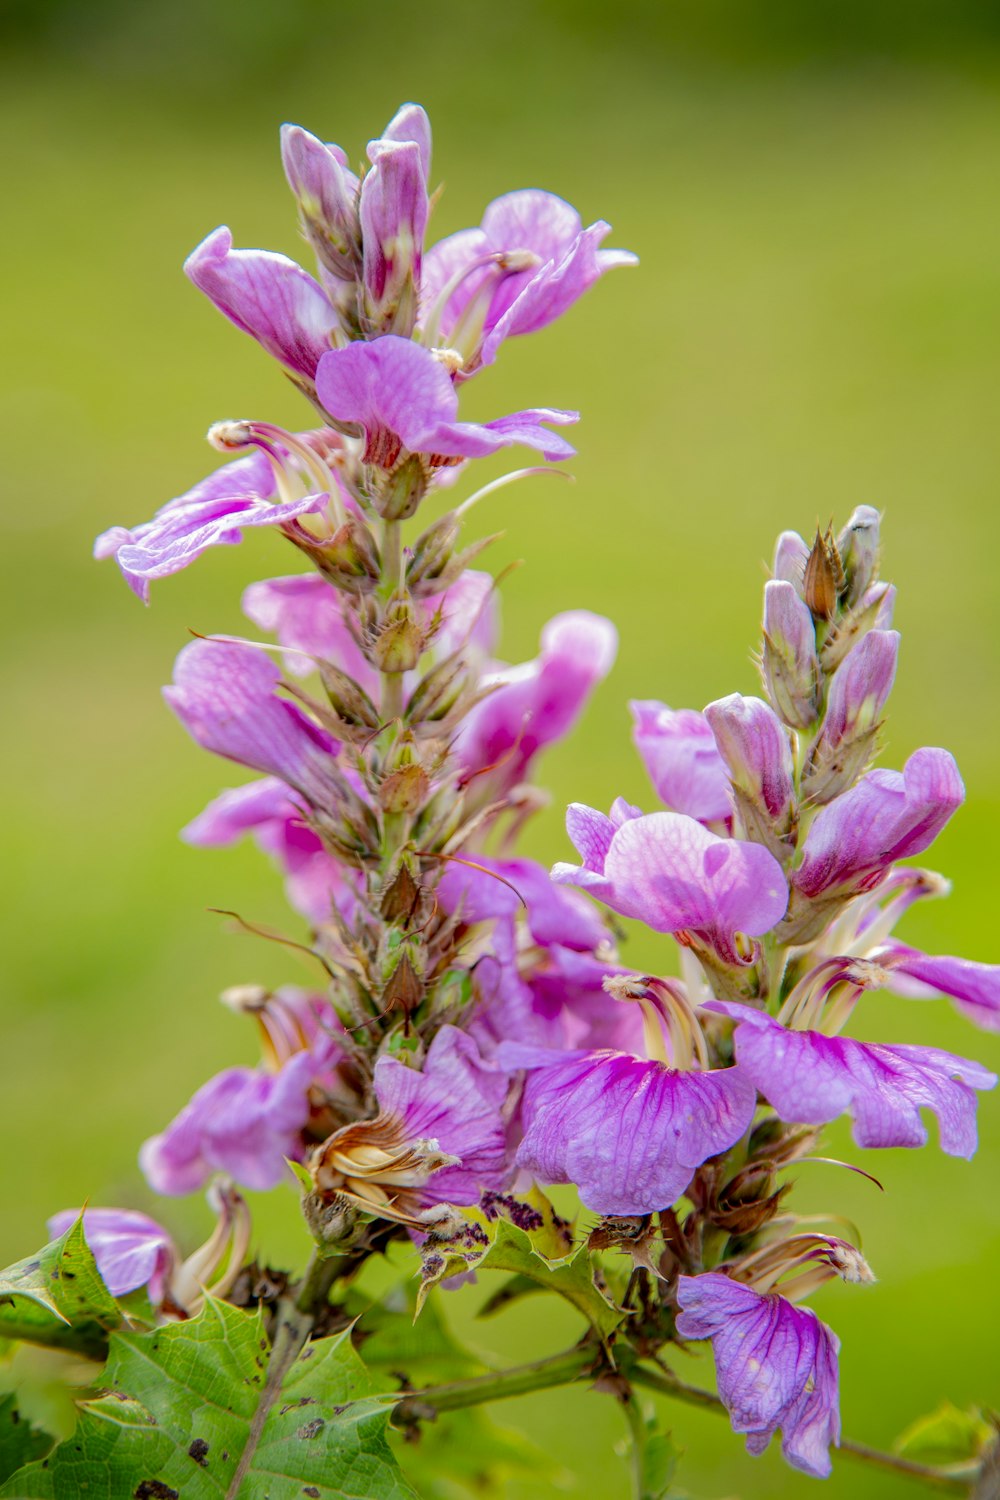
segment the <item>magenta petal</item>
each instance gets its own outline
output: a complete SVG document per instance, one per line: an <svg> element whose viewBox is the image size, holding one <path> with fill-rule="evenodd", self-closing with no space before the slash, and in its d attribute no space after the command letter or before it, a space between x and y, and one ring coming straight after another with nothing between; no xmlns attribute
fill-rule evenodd
<svg viewBox="0 0 1000 1500"><path fill-rule="evenodd" d="M304 1150L300 1134L309 1116L308 1090L321 1066L309 1052L301 1052L292 1057L277 1075L242 1067L225 1070L207 1082L162 1133L147 1140L140 1150L139 1163L152 1188L165 1195L182 1195L201 1189L216 1170L228 1173L241 1185L257 1190L271 1189L288 1173L284 1158L300 1159Z"/></svg>
<svg viewBox="0 0 1000 1500"><path fill-rule="evenodd" d="M738 1021L735 1037L737 1061L780 1116L790 1123L824 1124L849 1111L853 1118L853 1137L862 1147L921 1146L928 1140L920 1109L929 1109L938 1117L941 1148L948 1154L969 1158L977 1149L975 1091L994 1087L998 1078L980 1064L936 1048L868 1043L814 1032L790 1030L763 1013L735 1003L711 1001L704 1006Z"/></svg>
<svg viewBox="0 0 1000 1500"><path fill-rule="evenodd" d="M757 845L716 837L695 820L676 813L660 812L625 822L614 836L605 862L604 875L613 888L609 904L627 916L638 917L656 931L674 933L685 929L702 935L730 963L745 962L732 941L736 932L758 936L770 930L783 917L787 904L787 887L780 865L766 849Z"/></svg>
<svg viewBox="0 0 1000 1500"><path fill-rule="evenodd" d="M454 744L457 759L468 772L496 766L496 778L508 788L523 778L534 756L547 745L565 736L575 724L596 684L609 672L617 649L617 631L608 620L583 610L564 613L549 621L543 631L539 658L516 667L500 669L485 678L483 685L494 689L468 713Z"/></svg>
<svg viewBox="0 0 1000 1500"><path fill-rule="evenodd" d="M458 398L445 366L428 350L406 338L390 334L367 343L358 342L325 355L317 375L317 391L324 408L338 421L359 423L366 431L370 451L391 451L386 434L411 451L446 457L476 457L521 442L540 449L544 456L563 457L572 452L563 441L544 429L541 423L558 424L577 421L577 413L545 410L522 411L484 425L457 422Z"/></svg>
<svg viewBox="0 0 1000 1500"><path fill-rule="evenodd" d="M964 800L964 787L953 757L943 749L924 747L909 757L903 771L875 770L860 779L856 785L819 810L806 837L800 866L792 875L792 883L809 898L829 890L869 887L892 862L924 852Z"/></svg>
<svg viewBox="0 0 1000 1500"><path fill-rule="evenodd" d="M187 259L184 268L187 275L226 317L295 373L311 380L321 357L330 349L332 332L338 324L337 315L322 287L296 263L281 254L259 250L234 250L230 230L221 226L206 238Z"/></svg>
<svg viewBox="0 0 1000 1500"><path fill-rule="evenodd" d="M274 473L263 454L253 454L224 466L187 492L163 505L152 519L132 529L114 526L97 538L93 553L99 560L114 555L130 587L144 602L148 601L150 581L181 571L211 546L238 544L246 527L282 525L303 514L321 511L328 501L323 493L280 504L271 503L276 493Z"/></svg>
<svg viewBox="0 0 1000 1500"><path fill-rule="evenodd" d="M421 1071L389 1057L380 1058L375 1067L375 1091L381 1111L401 1116L411 1140L434 1140L443 1152L460 1158L460 1163L435 1172L421 1192L428 1203L448 1202L464 1205L478 1203L484 1189L500 1189L506 1178L506 1132L501 1110L508 1088L506 1076L484 1065L473 1038L447 1024L436 1033Z"/></svg>
<svg viewBox="0 0 1000 1500"><path fill-rule="evenodd" d="M113 1296L123 1296L142 1287L147 1288L151 1301L158 1303L162 1298L176 1254L171 1238L163 1227L142 1212L112 1208L88 1208L83 1215L84 1236L106 1286ZM48 1229L53 1238L60 1236L80 1217L75 1210L63 1210L48 1219Z"/></svg>
<svg viewBox="0 0 1000 1500"><path fill-rule="evenodd" d="M580 1052L561 1054L508 1041L497 1048L496 1062L509 1070L529 1068L522 1107L525 1135L517 1154L517 1164L546 1182L574 1182L586 1207L603 1214L642 1214L669 1207L684 1192L698 1164L733 1145L751 1124L757 1096L748 1078L737 1067L704 1073L677 1072L661 1063L614 1052Z"/></svg>
<svg viewBox="0 0 1000 1500"><path fill-rule="evenodd" d="M760 1455L778 1427L782 1432L782 1452L788 1463L818 1478L831 1473L829 1446L839 1444L838 1363L839 1340L809 1309L799 1308L776 1293L764 1295L720 1273L711 1272L694 1277L680 1276L677 1299L682 1310L676 1328L684 1339L712 1339L720 1396L729 1412L734 1431L747 1434L747 1451Z"/></svg>
<svg viewBox="0 0 1000 1500"><path fill-rule="evenodd" d="M725 821L732 811L729 777L710 725L702 714L689 709L674 710L655 700L632 701L629 706L634 719L633 739L659 798L672 809L703 821Z"/></svg>
<svg viewBox="0 0 1000 1500"><path fill-rule="evenodd" d="M892 975L900 975L916 982L915 987L920 993L943 994L953 999L961 1013L983 1029L1000 1031L1000 965L977 962L955 957L928 955L899 943L893 942L871 954L872 959L890 969ZM900 987L902 993L914 993L908 988ZM889 987L896 987L890 977Z"/></svg>
<svg viewBox="0 0 1000 1500"><path fill-rule="evenodd" d="M164 689L164 697L195 740L205 749L285 781L309 799L322 801L328 793L331 760L340 744L310 720L297 706L276 697L275 690L281 675L272 661L262 652L236 642L195 640L183 649L176 662L174 685Z"/></svg>

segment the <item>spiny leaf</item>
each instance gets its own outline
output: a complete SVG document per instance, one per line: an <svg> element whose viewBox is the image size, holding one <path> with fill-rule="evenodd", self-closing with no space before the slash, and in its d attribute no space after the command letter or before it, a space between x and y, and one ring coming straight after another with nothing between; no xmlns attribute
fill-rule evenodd
<svg viewBox="0 0 1000 1500"><path fill-rule="evenodd" d="M103 1354L107 1330L121 1326L124 1314L105 1286L85 1239L82 1214L61 1236L34 1254L0 1272L0 1336L76 1350L99 1358Z"/></svg>
<svg viewBox="0 0 1000 1500"><path fill-rule="evenodd" d="M93 1500L180 1495L186 1500L299 1500L303 1494L323 1500L410 1500L413 1496L386 1442L387 1402L371 1395L371 1383L346 1334L308 1343L275 1386L267 1383L271 1349L260 1313L248 1313L209 1298L199 1317L146 1332L113 1334L107 1372L117 1391L83 1407L77 1431L42 1464L31 1464L0 1490L0 1497L48 1500L78 1492Z"/></svg>

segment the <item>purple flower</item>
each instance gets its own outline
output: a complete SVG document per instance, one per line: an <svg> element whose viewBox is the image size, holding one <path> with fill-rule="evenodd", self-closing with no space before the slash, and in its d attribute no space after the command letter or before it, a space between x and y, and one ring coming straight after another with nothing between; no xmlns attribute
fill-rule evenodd
<svg viewBox="0 0 1000 1500"><path fill-rule="evenodd" d="M369 343L357 342L324 355L317 373L317 392L325 410L337 421L360 424L366 435L366 460L391 468L404 448L440 461L482 456L519 443L540 450L546 459L555 461L572 456L574 449L562 438L547 432L541 424L566 425L577 421L578 413L546 409L524 410L483 425L457 421L458 397L445 365L426 349L404 338L388 334Z"/></svg>
<svg viewBox="0 0 1000 1500"><path fill-rule="evenodd" d="M670 808L705 822L725 822L732 812L729 777L711 728L702 714L690 709L673 710L654 699L629 703L634 719L633 740L658 795Z"/></svg>
<svg viewBox="0 0 1000 1500"><path fill-rule="evenodd" d="M515 667L498 668L482 678L482 686L493 690L467 714L455 742L456 757L468 775L489 767L496 768L491 780L508 789L523 778L536 753L566 735L577 721L593 689L609 673L617 650L617 631L605 618L582 610L556 615L543 629L539 657Z"/></svg>
<svg viewBox="0 0 1000 1500"><path fill-rule="evenodd" d="M336 1024L331 1006L288 986L252 1006L260 1020L271 1065L268 1070L239 1067L224 1070L204 1084L164 1131L144 1142L139 1155L140 1165L154 1191L169 1195L187 1194L203 1186L214 1172L225 1172L246 1187L263 1191L276 1185L286 1174L285 1158L300 1160L304 1153L302 1132L310 1117L312 1087L332 1088L340 1049L332 1033Z"/></svg>
<svg viewBox="0 0 1000 1500"><path fill-rule="evenodd" d="M743 965L753 960L736 940L736 934L762 935L776 925L787 907L788 889L779 863L764 847L716 836L695 820L678 813L661 812L635 817L626 816L619 803L620 825L593 810L573 804L567 816L567 827L583 858L583 868L557 864L552 872L555 881L580 885L624 915L638 918L655 931L691 935L730 965Z"/></svg>
<svg viewBox="0 0 1000 1500"><path fill-rule="evenodd" d="M873 962L885 966L890 972L889 985L904 994L918 998L946 995L953 999L958 1010L975 1024L987 1030L1000 1030L1000 965L977 962L956 957L928 955L897 942L891 942L870 955ZM898 986L894 978L903 975L910 983Z"/></svg>
<svg viewBox="0 0 1000 1500"><path fill-rule="evenodd" d="M181 651L175 666L174 686L163 689L165 698L193 738L205 749L287 782L311 803L322 803L328 796L334 756L339 748L338 742L312 722L298 706L278 698L274 691L280 680L280 671L264 653L238 642L194 640Z"/></svg>
<svg viewBox="0 0 1000 1500"><path fill-rule="evenodd" d="M868 890L894 861L924 852L964 800L964 788L954 758L944 749L924 748L911 755L901 773L879 768L862 777L855 786L821 808L810 828L803 847L801 864L791 876L794 887L810 899L829 891Z"/></svg>
<svg viewBox="0 0 1000 1500"><path fill-rule="evenodd" d="M736 791L741 812L748 806L763 812L779 831L784 831L789 821L793 799L793 767L788 733L772 710L763 700L734 693L707 706L703 716L712 733L721 759Z"/></svg>
<svg viewBox="0 0 1000 1500"><path fill-rule="evenodd" d="M813 1031L790 1030L760 1011L731 1002L709 1001L703 1007L736 1020L735 1043L738 1063L782 1119L790 1123L824 1124L847 1112L853 1116L853 1139L861 1147L922 1146L929 1138L919 1111L928 1108L938 1117L941 1147L947 1154L971 1158L977 1146L975 1089L992 1089L998 1078L980 1064L935 1048L867 1043Z"/></svg>
<svg viewBox="0 0 1000 1500"><path fill-rule="evenodd" d="M222 792L181 833L186 842L203 847L227 846L246 834L252 834L259 847L272 857L285 874L289 903L316 927L329 920L334 907L349 924L355 914L357 894L350 872L327 853L319 837L307 825L304 814L282 781L270 777Z"/></svg>
<svg viewBox="0 0 1000 1500"><path fill-rule="evenodd" d="M779 536L776 543L772 572L775 580L790 583L801 596L805 567L811 549L798 532L792 531L783 531Z"/></svg>
<svg viewBox="0 0 1000 1500"><path fill-rule="evenodd" d="M114 1208L94 1208L85 1210L83 1217L84 1234L101 1276L112 1295L118 1297L145 1286L153 1303L161 1302L172 1270L178 1258L171 1238L163 1227L141 1212ZM53 1238L63 1235L79 1216L75 1210L63 1210L48 1219L48 1231Z"/></svg>
<svg viewBox="0 0 1000 1500"><path fill-rule="evenodd" d="M755 1456L763 1453L776 1429L782 1429L782 1456L794 1467L818 1478L831 1473L829 1446L839 1444L840 1430L838 1399L838 1338L810 1309L799 1308L777 1293L764 1295L720 1273L711 1272L692 1277L679 1277L677 1295L682 1311L675 1326L684 1339L712 1339L720 1397L730 1414L733 1431L747 1434L747 1451Z"/></svg>
<svg viewBox="0 0 1000 1500"><path fill-rule="evenodd" d="M508 1088L506 1076L483 1063L473 1038L447 1024L436 1033L421 1071L384 1055L375 1065L374 1088L380 1111L376 1118L347 1125L330 1136L311 1158L310 1169L319 1192L329 1194L344 1193L374 1213L419 1227L441 1203L477 1204L484 1190L502 1188L507 1178L505 1123L501 1111Z"/></svg>
<svg viewBox="0 0 1000 1500"><path fill-rule="evenodd" d="M327 505L328 495L319 493L278 504L275 473L264 453L253 453L225 466L161 508L151 520L132 529L116 526L103 533L95 543L94 554L98 559L114 556L129 586L144 602L148 602L150 581L181 571L211 546L239 543L246 526L285 526L303 514L320 512Z"/></svg>
<svg viewBox="0 0 1000 1500"><path fill-rule="evenodd" d="M606 270L638 262L631 252L598 248L611 227L602 220L584 229L576 211L562 199L537 189L510 192L488 205L480 229L463 230L433 246L425 258L422 302L443 340L460 346L469 366L492 363L503 338L535 331L558 319Z"/></svg>
<svg viewBox="0 0 1000 1500"><path fill-rule="evenodd" d="M495 927L491 953L480 959L475 968L476 987L480 1000L469 1027L485 1056L494 1056L498 1042L515 1040L561 1051L607 1049L641 1055L645 1036L640 1007L614 1002L603 988L605 978L628 976L630 971L590 954L553 943L532 952L518 951L512 922Z"/></svg>
<svg viewBox="0 0 1000 1500"><path fill-rule="evenodd" d="M211 233L189 256L183 268L191 280L233 324L255 339L269 353L310 386L321 357L329 351L339 318L328 296L317 281L287 256L264 250L234 250L230 230L222 226Z"/></svg>
<svg viewBox="0 0 1000 1500"><path fill-rule="evenodd" d="M496 1061L502 1068L529 1070L521 1109L525 1132L515 1163L547 1183L574 1182L586 1207L601 1214L644 1214L669 1207L687 1187L695 1170L703 1161L731 1147L750 1125L756 1102L755 1089L739 1067L706 1072L677 1071L664 1063L614 1051L557 1053L545 1048L504 1041L496 1050Z"/></svg>

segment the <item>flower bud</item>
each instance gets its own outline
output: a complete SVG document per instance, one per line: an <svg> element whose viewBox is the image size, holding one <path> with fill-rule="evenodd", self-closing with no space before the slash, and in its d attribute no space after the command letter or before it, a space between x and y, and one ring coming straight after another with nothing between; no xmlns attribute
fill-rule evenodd
<svg viewBox="0 0 1000 1500"><path fill-rule="evenodd" d="M409 519L416 511L427 490L427 470L420 456L411 454L397 465L381 484L375 497L376 508L383 518L390 521Z"/></svg>
<svg viewBox="0 0 1000 1500"><path fill-rule="evenodd" d="M426 801L430 788L430 781L421 763L412 757L412 750L406 757L401 759L380 784L378 792L379 802L385 813L415 813Z"/></svg>
<svg viewBox="0 0 1000 1500"><path fill-rule="evenodd" d="M372 730L377 729L381 721L378 712L370 697L354 679L328 661L320 661L319 673L331 705L341 725Z"/></svg>
<svg viewBox="0 0 1000 1500"><path fill-rule="evenodd" d="M827 676L836 671L852 649L870 629L885 631L891 627L896 591L893 585L877 582L867 590L853 607L827 636L819 653L821 668Z"/></svg>
<svg viewBox="0 0 1000 1500"><path fill-rule="evenodd" d="M382 141L373 144L373 165L362 181L359 204L363 251L363 277L367 326L370 334L398 334L409 339L416 323L421 263L429 207L426 178L420 145L415 141Z"/></svg>
<svg viewBox="0 0 1000 1500"><path fill-rule="evenodd" d="M296 535L292 538L303 552L309 557L320 573L338 588L348 593L363 594L373 591L380 577L380 566L378 552L373 538L364 523L358 516L351 515L330 538L322 542Z"/></svg>
<svg viewBox="0 0 1000 1500"><path fill-rule="evenodd" d="M803 578L803 597L815 619L830 620L837 611L838 601L845 588L844 570L837 547L830 529L824 535L817 529L815 540L806 562Z"/></svg>
<svg viewBox="0 0 1000 1500"><path fill-rule="evenodd" d="M826 803L848 789L865 769L874 752L882 711L894 681L899 643L899 632L872 630L851 650L833 677L823 727L803 776L802 789L814 803Z"/></svg>
<svg viewBox="0 0 1000 1500"><path fill-rule="evenodd" d="M740 819L750 839L770 845L790 829L793 806L793 767L788 732L764 700L732 694L709 705L703 713L712 730L718 750L728 770Z"/></svg>
<svg viewBox="0 0 1000 1500"><path fill-rule="evenodd" d="M447 717L458 702L467 686L467 663L460 652L446 658L435 666L420 679L407 704L405 714L407 721L414 726L431 721L438 721Z"/></svg>
<svg viewBox="0 0 1000 1500"><path fill-rule="evenodd" d="M795 531L784 531L779 535L776 545L772 572L775 579L791 583L801 595L806 564L809 557L810 549L801 536Z"/></svg>
<svg viewBox="0 0 1000 1500"><path fill-rule="evenodd" d="M388 604L383 614L372 650L372 659L379 670L385 673L400 673L409 671L416 667L424 648L423 630L415 615L410 601L404 597L395 596Z"/></svg>
<svg viewBox="0 0 1000 1500"><path fill-rule="evenodd" d="M413 545L406 572L407 585L416 592L421 584L430 585L423 592L434 592L439 576L447 567L460 534L460 524L455 511L449 511L435 521L418 537Z"/></svg>
<svg viewBox="0 0 1000 1500"><path fill-rule="evenodd" d="M287 124L281 128L281 152L285 173L298 205L302 228L323 267L337 278L353 282L360 267L361 253L361 235L356 205L357 179L346 168L346 159L338 147L325 144L299 126Z"/></svg>
<svg viewBox="0 0 1000 1500"><path fill-rule="evenodd" d="M792 728L805 729L815 722L818 710L817 691L819 668L816 652L815 632L811 614L791 583L774 579L765 585L764 602L764 637L762 661L763 678L768 697L780 718Z"/></svg>
<svg viewBox="0 0 1000 1500"><path fill-rule="evenodd" d="M847 586L846 603L849 607L857 602L877 577L880 557L880 513L871 506L863 505L856 508L837 541L837 546L843 565Z"/></svg>

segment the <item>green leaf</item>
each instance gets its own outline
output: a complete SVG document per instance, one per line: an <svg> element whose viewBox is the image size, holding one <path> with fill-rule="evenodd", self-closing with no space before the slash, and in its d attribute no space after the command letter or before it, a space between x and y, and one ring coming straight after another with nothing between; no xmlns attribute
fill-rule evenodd
<svg viewBox="0 0 1000 1500"><path fill-rule="evenodd" d="M646 1440L642 1456L642 1480L644 1500L666 1500L677 1468L679 1453L669 1434L653 1430Z"/></svg>
<svg viewBox="0 0 1000 1500"><path fill-rule="evenodd" d="M355 1330L366 1366L372 1373L385 1371L389 1376L404 1371L412 1383L421 1385L472 1377L484 1372L484 1363L459 1343L445 1321L438 1294L429 1297L419 1321L414 1322L417 1288L412 1279L394 1285L381 1299L361 1311Z"/></svg>
<svg viewBox="0 0 1000 1500"><path fill-rule="evenodd" d="M581 1246L573 1255L556 1262L549 1262L536 1252L527 1233L505 1220L499 1220L493 1243L478 1263L476 1269L509 1271L538 1283L544 1289L552 1290L570 1301L588 1320L603 1338L607 1338L621 1321L623 1314L603 1294L595 1284L593 1263L585 1246Z"/></svg>
<svg viewBox="0 0 1000 1500"><path fill-rule="evenodd" d="M0 1496L28 1500L56 1500L64 1495L86 1494L89 1500L112 1500L140 1494L152 1500L183 1494L183 1500L216 1500L232 1494L246 1500L299 1500L305 1495L323 1500L412 1500L413 1494L386 1442L387 1402L371 1395L371 1382L346 1333L309 1343L284 1371L281 1360L269 1374L271 1351L260 1312L248 1313L210 1298L197 1318L144 1333L120 1332L111 1337L108 1375L116 1391L82 1407L77 1431L44 1462L30 1465L0 1489Z"/></svg>
<svg viewBox="0 0 1000 1500"><path fill-rule="evenodd" d="M106 1287L84 1238L82 1214L61 1236L37 1253L0 1272L0 1336L75 1350L97 1357L103 1357L107 1331L120 1326L124 1318L118 1305Z"/></svg>
<svg viewBox="0 0 1000 1500"><path fill-rule="evenodd" d="M11 1393L0 1399L0 1482L5 1480L23 1466L45 1455L55 1443L51 1435L32 1426L19 1412L16 1395Z"/></svg>
<svg viewBox="0 0 1000 1500"><path fill-rule="evenodd" d="M919 1418L907 1428L894 1444L894 1451L909 1459L933 1465L949 1465L976 1459L983 1453L995 1436L995 1429L977 1406L963 1411L945 1400L934 1411Z"/></svg>
<svg viewBox="0 0 1000 1500"><path fill-rule="evenodd" d="M552 1291L568 1299L606 1340L624 1316L596 1285L594 1264L585 1246L558 1259L550 1259L538 1251L535 1242L553 1244L554 1227L540 1212L521 1213L526 1200L507 1200L530 1229L521 1228L507 1217L490 1218L478 1209L463 1210L461 1227L447 1238L430 1234L422 1248L421 1285L416 1298L419 1312L430 1289L448 1277L469 1271L497 1270L510 1272L543 1290ZM564 1246L565 1239L555 1241Z"/></svg>

